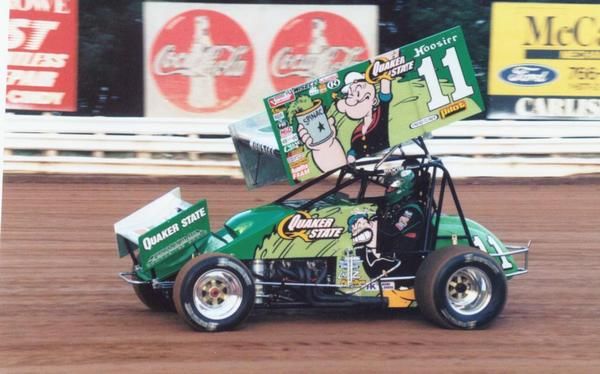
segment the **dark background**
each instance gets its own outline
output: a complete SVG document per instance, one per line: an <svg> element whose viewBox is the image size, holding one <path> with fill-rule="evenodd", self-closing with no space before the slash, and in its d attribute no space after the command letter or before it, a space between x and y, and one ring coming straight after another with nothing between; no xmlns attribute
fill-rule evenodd
<svg viewBox="0 0 600 374"><path fill-rule="evenodd" d="M142 0L79 0L79 55L78 112L56 114L86 116L143 116L143 43ZM474 67L484 99L487 98L487 74L491 0L385 0L366 1L355 0L306 1L302 4L335 4L339 5L372 4L379 6L379 51L384 52L458 25L462 26L473 62ZM180 1L171 0L170 2L298 4L298 1L226 1L195 0ZM589 3L595 1L544 0L548 3ZM14 112L30 114L35 112L13 111ZM149 0L166 2L170 0ZM542 2L538 1L518 1L523 2Z"/></svg>

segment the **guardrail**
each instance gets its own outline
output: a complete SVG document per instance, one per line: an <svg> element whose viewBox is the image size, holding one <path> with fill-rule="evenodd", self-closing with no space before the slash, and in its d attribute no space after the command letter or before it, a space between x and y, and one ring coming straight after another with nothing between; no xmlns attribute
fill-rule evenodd
<svg viewBox="0 0 600 374"><path fill-rule="evenodd" d="M229 175L239 177L241 173L227 127L228 121L206 123L195 119L168 119L32 116L8 115L5 119L5 171L12 172L177 175ZM463 121L435 131L426 143L432 154L443 156L447 166L455 176L562 176L585 173L600 173L600 122Z"/></svg>

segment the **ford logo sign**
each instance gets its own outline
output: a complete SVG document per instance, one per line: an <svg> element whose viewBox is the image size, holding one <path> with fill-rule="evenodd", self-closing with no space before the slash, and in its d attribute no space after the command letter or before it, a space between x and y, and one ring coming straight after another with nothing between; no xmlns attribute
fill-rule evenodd
<svg viewBox="0 0 600 374"><path fill-rule="evenodd" d="M533 86L545 84L555 80L559 74L554 70L541 65L528 64L526 65L516 65L506 68L500 72L501 79L509 83L522 86Z"/></svg>

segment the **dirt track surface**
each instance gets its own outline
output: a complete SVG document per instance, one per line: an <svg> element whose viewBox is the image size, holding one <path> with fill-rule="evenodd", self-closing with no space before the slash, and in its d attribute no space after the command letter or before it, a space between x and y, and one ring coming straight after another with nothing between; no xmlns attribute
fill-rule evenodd
<svg viewBox="0 0 600 374"><path fill-rule="evenodd" d="M6 175L5 180L0 265L0 372L190 372L401 372L600 372L600 178L515 181L487 180L459 182L458 189L467 216L487 226L505 242L524 243L533 239L529 274L509 282L509 303L491 328L479 331L445 331L426 322L418 312L394 312L331 310L287 311L255 311L240 330L216 334L192 332L175 314L150 312L138 301L131 288L116 277L117 272L130 269L130 260L117 258L113 223L179 184L188 202L208 197L212 228L217 228L232 213L272 200L290 189L286 185L248 192L240 181L223 179L71 177Z"/></svg>

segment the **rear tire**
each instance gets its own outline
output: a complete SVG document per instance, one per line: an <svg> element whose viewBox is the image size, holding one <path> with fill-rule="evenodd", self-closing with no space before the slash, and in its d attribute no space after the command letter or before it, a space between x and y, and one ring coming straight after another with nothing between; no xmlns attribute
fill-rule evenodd
<svg viewBox="0 0 600 374"><path fill-rule="evenodd" d="M245 320L254 306L255 290L253 279L250 272L243 263L231 256L222 254L203 254L188 261L177 275L173 290L173 297L178 314L188 325L197 330L214 331L231 330Z"/></svg>
<svg viewBox="0 0 600 374"><path fill-rule="evenodd" d="M454 246L432 252L424 261L416 273L415 288L416 298L420 309L424 316L434 323L446 328L474 329L484 327L494 320L502 310L506 302L507 292L506 278L502 269L492 257L478 249L467 247Z"/></svg>
<svg viewBox="0 0 600 374"><path fill-rule="evenodd" d="M135 293L141 302L149 308L150 310L158 312L175 312L175 306L172 297L172 292L168 289L154 289L151 284L134 284L133 287Z"/></svg>

